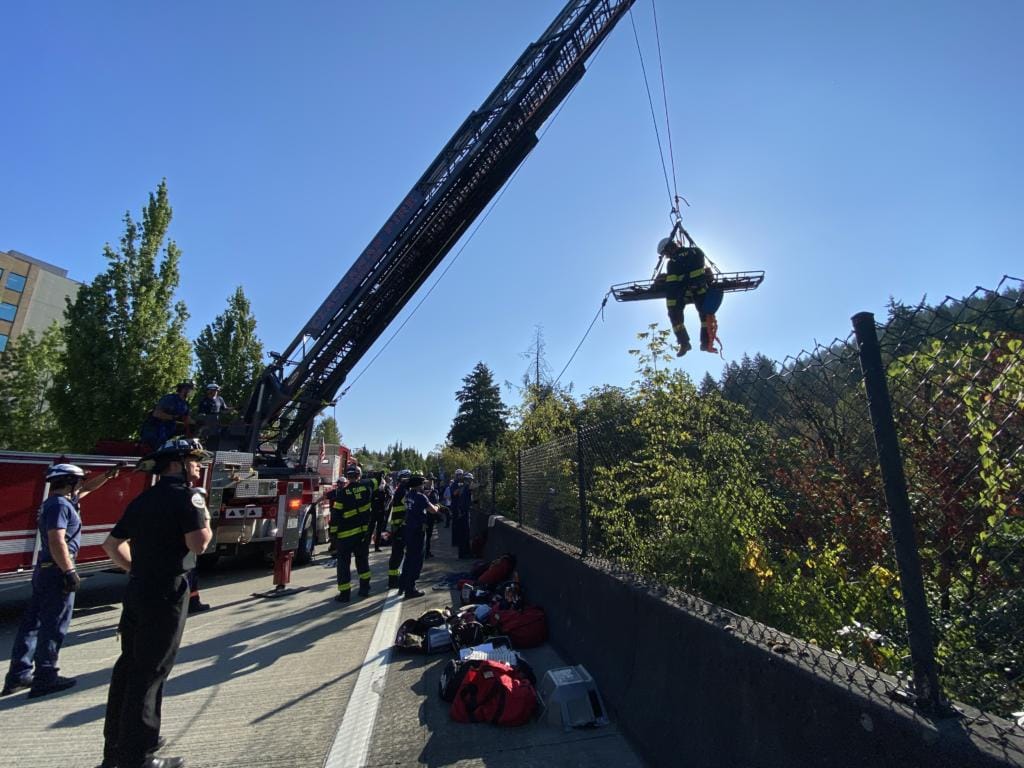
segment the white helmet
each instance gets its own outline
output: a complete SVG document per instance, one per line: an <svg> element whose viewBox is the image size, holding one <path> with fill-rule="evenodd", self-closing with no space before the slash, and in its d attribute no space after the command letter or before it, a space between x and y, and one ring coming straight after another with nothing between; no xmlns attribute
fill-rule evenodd
<svg viewBox="0 0 1024 768"><path fill-rule="evenodd" d="M456 469L454 473L454 474L456 478L461 477L464 475L464 471L461 469Z"/></svg>
<svg viewBox="0 0 1024 768"><path fill-rule="evenodd" d="M66 463L59 463L50 467L47 471L45 479L48 483L58 478L74 478L81 479L85 477L85 472L77 465Z"/></svg>
<svg viewBox="0 0 1024 768"><path fill-rule="evenodd" d="M470 481L474 480L474 475L470 472L465 472L463 475L463 479L466 480Z"/></svg>
<svg viewBox="0 0 1024 768"><path fill-rule="evenodd" d="M674 241L672 237L666 237L659 241L657 248L657 253L661 256L669 256L676 252L679 248L678 244Z"/></svg>

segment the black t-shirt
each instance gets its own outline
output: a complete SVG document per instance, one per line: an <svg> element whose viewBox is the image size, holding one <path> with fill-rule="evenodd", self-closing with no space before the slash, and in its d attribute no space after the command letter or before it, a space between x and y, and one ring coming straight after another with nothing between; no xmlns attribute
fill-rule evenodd
<svg viewBox="0 0 1024 768"><path fill-rule="evenodd" d="M112 537L129 540L132 560L131 577L153 582L167 583L186 571L182 560L190 553L183 536L204 527L207 510L204 497L198 490L187 485L179 478L161 478L156 485L142 493L131 502L111 532Z"/></svg>

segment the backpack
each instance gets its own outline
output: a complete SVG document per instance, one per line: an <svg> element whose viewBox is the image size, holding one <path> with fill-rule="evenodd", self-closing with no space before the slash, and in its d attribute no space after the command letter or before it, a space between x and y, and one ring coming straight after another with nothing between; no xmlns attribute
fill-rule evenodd
<svg viewBox="0 0 1024 768"><path fill-rule="evenodd" d="M449 650L454 642L449 627L445 625L450 616L450 612L433 609L427 611L418 618L405 620L400 626L396 635L394 646L397 650L412 652L432 653Z"/></svg>
<svg viewBox="0 0 1024 768"><path fill-rule="evenodd" d="M483 624L476 620L473 613L460 615L450 625L453 644L456 648L463 648L475 646L485 642L487 633Z"/></svg>
<svg viewBox="0 0 1024 768"><path fill-rule="evenodd" d="M508 665L492 661L481 661L460 671L461 679L455 693L450 710L451 719L461 722L486 722L507 726L523 725L530 720L536 710L538 702L535 688L525 674Z"/></svg>
<svg viewBox="0 0 1024 768"><path fill-rule="evenodd" d="M539 606L531 606L516 610L493 610L487 618L487 622L497 634L507 635L516 649L536 647L543 644L547 638L547 629L545 612Z"/></svg>
<svg viewBox="0 0 1024 768"><path fill-rule="evenodd" d="M491 562L487 569L477 578L477 584L481 586L490 587L506 580L510 578L516 564L516 556L510 553L506 553Z"/></svg>
<svg viewBox="0 0 1024 768"><path fill-rule="evenodd" d="M425 636L427 628L416 619L411 618L404 621L399 627L394 644L396 650L411 652L424 652L426 647Z"/></svg>

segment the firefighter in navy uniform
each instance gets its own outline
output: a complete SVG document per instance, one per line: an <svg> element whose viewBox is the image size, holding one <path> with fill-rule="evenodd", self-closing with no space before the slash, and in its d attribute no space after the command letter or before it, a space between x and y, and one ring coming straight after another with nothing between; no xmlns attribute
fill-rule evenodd
<svg viewBox="0 0 1024 768"><path fill-rule="evenodd" d="M380 481L374 478L363 480L359 465L350 465L344 473L348 484L327 494L331 504L330 528L336 540L336 550L338 602L349 602L351 597L351 560L354 555L359 583L359 595L364 596L369 595L371 574L369 562L369 526L371 515L371 498L378 489Z"/></svg>
<svg viewBox="0 0 1024 768"><path fill-rule="evenodd" d="M406 508L403 537L406 546L404 562L402 566L399 588L406 600L421 597L426 593L416 589L416 582L420 575L424 559L424 531L427 521L439 515L439 507L430 501L424 492L426 480L424 476L412 475L407 482L407 492L404 500Z"/></svg>
<svg viewBox="0 0 1024 768"><path fill-rule="evenodd" d="M399 472L397 478L399 482L394 493L391 517L391 553L389 558L388 589L398 588L401 571L400 567L405 553L404 528L405 518L405 498L412 473L409 469L404 469Z"/></svg>
<svg viewBox="0 0 1024 768"><path fill-rule="evenodd" d="M81 545L82 521L79 510L79 501L109 479L117 476L117 467L87 481L84 470L74 464L58 463L48 469L45 478L50 487L48 497L43 504L38 517L39 555L32 576L32 595L24 612L13 644L9 669L1 695L6 696L24 688L30 688L29 697L34 698L70 688L77 680L58 675L58 656L71 621L76 592L81 580L75 569L75 559Z"/></svg>
<svg viewBox="0 0 1024 768"><path fill-rule="evenodd" d="M717 352L714 344L717 337L717 320L715 314L721 302L721 292L716 290L709 297L710 277L704 252L696 245L682 246L672 235L659 241L657 250L659 255L668 259L665 278L667 293L666 302L669 319L678 344L677 356L682 357L692 348L684 323L684 308L687 303L692 303L697 309L701 324L700 339L700 350L710 352Z"/></svg>
<svg viewBox="0 0 1024 768"><path fill-rule="evenodd" d="M153 755L160 746L161 705L164 684L172 669L185 625L189 592L185 574L212 538L204 495L190 485L200 479L200 463L211 458L196 439L173 438L139 462L138 469L159 475L158 482L133 500L101 546L111 559L129 574L119 626L121 654L113 668L106 707L103 766L125 768L179 768L184 765L183 757L159 758Z"/></svg>

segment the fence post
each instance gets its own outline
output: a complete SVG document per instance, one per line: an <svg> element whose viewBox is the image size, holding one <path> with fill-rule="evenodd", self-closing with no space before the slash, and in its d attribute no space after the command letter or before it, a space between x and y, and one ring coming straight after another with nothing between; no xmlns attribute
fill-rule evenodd
<svg viewBox="0 0 1024 768"><path fill-rule="evenodd" d="M491 515L497 514L496 495L497 460L492 460L491 465Z"/></svg>
<svg viewBox="0 0 1024 768"><path fill-rule="evenodd" d="M915 692L918 703L927 709L939 709L943 704L937 674L931 625L903 466L873 313L861 312L851 318L858 345L867 399L890 520L907 624Z"/></svg>
<svg viewBox="0 0 1024 768"><path fill-rule="evenodd" d="M584 458L583 450L582 427L576 426L576 445L578 480L580 526L580 540L581 556L585 558L588 554L588 518L586 494Z"/></svg>
<svg viewBox="0 0 1024 768"><path fill-rule="evenodd" d="M522 449L519 449L517 456L517 513L519 526L522 526L524 521L522 477Z"/></svg>

